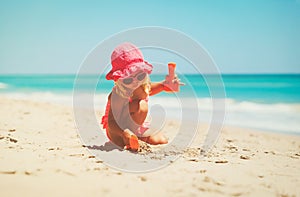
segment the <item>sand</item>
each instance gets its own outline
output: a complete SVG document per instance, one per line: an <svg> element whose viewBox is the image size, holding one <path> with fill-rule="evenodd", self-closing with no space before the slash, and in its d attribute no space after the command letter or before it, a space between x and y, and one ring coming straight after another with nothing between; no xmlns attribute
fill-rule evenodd
<svg viewBox="0 0 300 197"><path fill-rule="evenodd" d="M300 136L282 134L225 126L214 147L203 157L199 157L201 146L207 125L204 124L200 126L198 135L191 146L180 151L174 151L170 154L178 155L178 159L162 169L146 173L128 173L108 167L102 159L94 155L81 141L74 121L72 108L54 104L6 98L2 96L0 102L0 196L150 196L296 196L300 196ZM169 155L159 153L157 158L152 156L162 147L154 147L143 144L143 149L137 154L150 155L145 162L162 159ZM169 132L179 124L170 120L166 126ZM134 154L127 151L113 150L122 154ZM112 153L106 150L106 154Z"/></svg>

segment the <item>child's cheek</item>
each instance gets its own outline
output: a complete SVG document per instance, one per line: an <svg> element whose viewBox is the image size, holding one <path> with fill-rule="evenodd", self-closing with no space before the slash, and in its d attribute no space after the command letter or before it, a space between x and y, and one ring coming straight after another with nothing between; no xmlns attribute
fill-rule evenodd
<svg viewBox="0 0 300 197"><path fill-rule="evenodd" d="M133 89L134 89L138 88L141 84L142 83L136 83L133 85Z"/></svg>

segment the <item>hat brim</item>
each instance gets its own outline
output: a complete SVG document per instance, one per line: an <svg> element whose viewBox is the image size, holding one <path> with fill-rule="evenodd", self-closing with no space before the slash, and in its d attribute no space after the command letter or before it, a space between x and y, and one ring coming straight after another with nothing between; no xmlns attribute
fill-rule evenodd
<svg viewBox="0 0 300 197"><path fill-rule="evenodd" d="M134 63L128 66L128 68L121 70L112 70L106 75L106 79L108 80L112 80L117 81L115 80L126 78L139 71L145 72L148 74L150 74L152 72L153 66L147 62L146 61L142 62Z"/></svg>

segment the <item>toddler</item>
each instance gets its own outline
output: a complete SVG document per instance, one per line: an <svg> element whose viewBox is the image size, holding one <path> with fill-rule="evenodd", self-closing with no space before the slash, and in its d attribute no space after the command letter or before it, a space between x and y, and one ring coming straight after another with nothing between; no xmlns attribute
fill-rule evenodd
<svg viewBox="0 0 300 197"><path fill-rule="evenodd" d="M141 52L137 47L130 43L123 43L115 48L111 56L111 61L112 69L106 76L106 80L114 80L115 85L108 97L108 101L106 107L105 114L102 118L102 123L108 137L112 142L118 146L128 150L137 151L139 147L138 139L153 145L169 143L167 139L160 131L147 136L143 135L149 128L149 123L145 121L148 113L148 97L164 91L170 91L169 85L170 81L165 81L153 83L150 80L149 75L152 71L152 65L145 61ZM171 82L173 88L180 85L179 80L175 75Z"/></svg>

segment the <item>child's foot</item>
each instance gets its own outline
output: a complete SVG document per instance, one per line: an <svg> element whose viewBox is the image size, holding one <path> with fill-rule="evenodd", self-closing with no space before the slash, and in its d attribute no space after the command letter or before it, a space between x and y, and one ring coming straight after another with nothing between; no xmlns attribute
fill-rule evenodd
<svg viewBox="0 0 300 197"><path fill-rule="evenodd" d="M154 145L162 144L166 144L168 143L168 139L160 132L157 133L151 136L147 137L142 137L139 139L149 144Z"/></svg>
<svg viewBox="0 0 300 197"><path fill-rule="evenodd" d="M125 143L124 149L128 150L137 151L139 149L139 145L138 138L134 133L127 129L125 130L124 131L123 139L124 145Z"/></svg>

